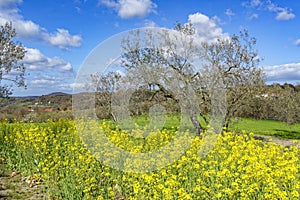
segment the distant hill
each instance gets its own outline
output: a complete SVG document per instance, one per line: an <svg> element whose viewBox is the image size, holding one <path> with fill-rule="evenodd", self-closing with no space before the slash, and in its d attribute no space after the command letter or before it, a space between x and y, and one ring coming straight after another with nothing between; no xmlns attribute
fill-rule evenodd
<svg viewBox="0 0 300 200"><path fill-rule="evenodd" d="M60 112L71 111L72 107L72 95L60 92L56 92L47 95L37 96L15 97L4 98L0 98L0 120L8 118L11 119L17 118L18 119L23 119L24 116L31 114L40 115L44 113L56 113Z"/></svg>
<svg viewBox="0 0 300 200"><path fill-rule="evenodd" d="M51 93L47 95L44 96L60 96L71 95L66 93L60 92L54 92L52 93Z"/></svg>
<svg viewBox="0 0 300 200"><path fill-rule="evenodd" d="M71 101L72 95L60 92L55 92L50 94L39 96L32 96L14 97L4 98L0 98L0 109L8 106L19 107L28 106L32 106L37 104L54 107L58 107L65 106L69 107L73 106Z"/></svg>

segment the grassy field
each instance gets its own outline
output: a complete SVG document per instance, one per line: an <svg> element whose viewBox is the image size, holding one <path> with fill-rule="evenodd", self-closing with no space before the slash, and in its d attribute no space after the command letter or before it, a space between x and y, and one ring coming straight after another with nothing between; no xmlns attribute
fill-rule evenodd
<svg viewBox="0 0 300 200"><path fill-rule="evenodd" d="M289 139L300 139L300 123L296 124L290 125L284 122L272 120L258 120L252 119L243 118L239 119L236 119L230 124L229 129L230 131L239 132L244 131L248 132L253 132L254 134L272 136ZM172 129L172 128L180 125L180 115L168 115L166 119L166 124L165 122L164 128L168 129ZM150 118L146 116L140 116L142 117L133 118L134 122L141 126L144 126L150 123ZM200 117L200 122L204 127L204 121Z"/></svg>
<svg viewBox="0 0 300 200"><path fill-rule="evenodd" d="M255 134L263 135L267 135L285 138L290 139L300 139L300 123L292 125L289 125L283 122L271 120L264 120L244 119L239 119L231 124L230 129L231 130L240 132L238 131L244 130L248 132L252 132Z"/></svg>

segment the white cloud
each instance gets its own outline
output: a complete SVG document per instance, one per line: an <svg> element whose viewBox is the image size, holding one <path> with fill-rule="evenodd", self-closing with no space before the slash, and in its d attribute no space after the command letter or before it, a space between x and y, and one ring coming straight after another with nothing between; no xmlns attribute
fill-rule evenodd
<svg viewBox="0 0 300 200"><path fill-rule="evenodd" d="M70 84L62 83L64 84L59 84L58 86L61 90L65 90L70 91L72 90L72 85Z"/></svg>
<svg viewBox="0 0 300 200"><path fill-rule="evenodd" d="M252 0L251 2L251 6L257 6L261 4L260 0Z"/></svg>
<svg viewBox="0 0 300 200"><path fill-rule="evenodd" d="M38 68L36 69L30 69L26 70L28 71L30 75L26 77L27 87L28 85L28 91L21 91L20 94L23 95L22 93L26 94L30 93L31 94L35 94L39 95L45 93L49 93L54 92L61 91L69 93L73 90L72 89L70 85L74 80L74 73L71 71L60 71L50 67L45 67L41 70L40 66L34 66Z"/></svg>
<svg viewBox="0 0 300 200"><path fill-rule="evenodd" d="M295 18L295 14L292 13L286 9L283 10L277 13L276 19L279 20L289 20Z"/></svg>
<svg viewBox="0 0 300 200"><path fill-rule="evenodd" d="M57 31L55 34L51 35L47 35L48 40L51 45L55 46L59 46L60 48L64 48L67 46L79 47L81 45L82 39L80 36L76 35L72 36L73 35L70 35L69 31L64 29L57 29Z"/></svg>
<svg viewBox="0 0 300 200"><path fill-rule="evenodd" d="M271 66L265 66L264 69L265 72L267 77L267 81L272 82L300 82L300 63L290 63L288 64L277 65Z"/></svg>
<svg viewBox="0 0 300 200"><path fill-rule="evenodd" d="M235 15L235 13L232 13L234 12L230 9L226 9L225 14L229 17L231 17Z"/></svg>
<svg viewBox="0 0 300 200"><path fill-rule="evenodd" d="M20 12L17 6L23 1L19 0L1 0L0 7L0 24L3 24L7 22L11 21L17 33L17 36L24 39L40 40L48 44L53 46L57 46L60 48L65 49L69 47L77 47L81 45L82 41L81 36L77 35L71 35L68 30L63 29L59 29L54 33L50 33L44 28L30 20L25 20L21 14L20 16Z"/></svg>
<svg viewBox="0 0 300 200"><path fill-rule="evenodd" d="M61 76L53 75L47 75L39 73L36 73L28 83L29 84L31 89L35 88L43 88L47 87L47 90L55 91L71 89L70 85L68 88L67 87L63 87L63 85L68 85L71 83L66 83L65 80L66 78Z"/></svg>
<svg viewBox="0 0 300 200"><path fill-rule="evenodd" d="M72 87L63 87L64 84L67 85L74 80L74 72L71 64L59 57L47 57L37 49L25 47L26 53L24 58L22 61L26 68L26 80L28 88L27 90L16 88L15 89L19 95L26 96L30 93L32 95L39 95L44 93L46 88L47 93L58 91L70 92ZM48 32L46 29L32 21L24 19L19 10L18 6L23 0L0 0L0 24L11 21L17 33L17 36L22 39L36 40L54 46L64 49L71 47L76 47L81 45L82 40L80 36L70 34L68 30L64 29L58 29L54 32Z"/></svg>
<svg viewBox="0 0 300 200"><path fill-rule="evenodd" d="M57 70L61 72L72 72L72 67L70 63L65 61L58 57L49 58L42 54L38 49L26 48L26 52L27 51L23 60L23 62L25 66L28 70L38 70L42 71L47 70Z"/></svg>
<svg viewBox="0 0 300 200"><path fill-rule="evenodd" d="M225 23L218 17L218 16L213 16L211 19L216 25L220 25Z"/></svg>
<svg viewBox="0 0 300 200"><path fill-rule="evenodd" d="M300 39L297 39L294 43L295 45L300 46Z"/></svg>
<svg viewBox="0 0 300 200"><path fill-rule="evenodd" d="M32 79L31 84L42 85L54 84L57 83L53 80L38 79L34 80L33 81Z"/></svg>
<svg viewBox="0 0 300 200"><path fill-rule="evenodd" d="M265 10L276 13L276 15L275 19L278 20L282 21L285 20L289 20L295 18L295 14L292 11L292 9L279 6L271 2L273 1L269 0L265 0L263 1L257 0L249 0L251 1L244 2L242 5L246 7L253 8L261 10Z"/></svg>
<svg viewBox="0 0 300 200"><path fill-rule="evenodd" d="M156 27L157 26L155 22L150 20L145 20L144 22L144 26L147 27Z"/></svg>
<svg viewBox="0 0 300 200"><path fill-rule="evenodd" d="M116 2L111 0L100 0L99 3L100 4L104 5L108 7L115 8L115 9L120 5Z"/></svg>
<svg viewBox="0 0 300 200"><path fill-rule="evenodd" d="M116 0L118 1L110 0L99 0L99 3L115 10L121 18L128 19L128 18L139 17L141 18L146 16L148 14L155 12L155 8L158 6L150 0Z"/></svg>
<svg viewBox="0 0 300 200"><path fill-rule="evenodd" d="M69 87L75 90L77 89L78 90L82 89L81 90L87 89L86 88L86 84L82 83L72 83L70 84L64 85L65 87Z"/></svg>
<svg viewBox="0 0 300 200"><path fill-rule="evenodd" d="M255 19L256 19L260 16L256 13L253 13L249 18L250 20Z"/></svg>
<svg viewBox="0 0 300 200"><path fill-rule="evenodd" d="M207 16L203 14L199 13L197 13L189 15L188 20L194 25L195 29L195 31L199 40L199 41L203 41L210 42L216 41L216 39L222 37L226 38L228 37L228 33L223 33L222 27L221 29L216 23L215 20L211 19Z"/></svg>
<svg viewBox="0 0 300 200"><path fill-rule="evenodd" d="M16 5L17 4L23 3L22 2L22 0L1 0L0 3L0 7L12 7Z"/></svg>

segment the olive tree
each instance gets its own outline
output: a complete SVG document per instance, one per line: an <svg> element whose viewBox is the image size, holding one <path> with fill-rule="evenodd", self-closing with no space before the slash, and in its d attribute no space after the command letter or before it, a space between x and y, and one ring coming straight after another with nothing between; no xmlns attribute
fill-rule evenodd
<svg viewBox="0 0 300 200"><path fill-rule="evenodd" d="M211 43L203 43L205 61L207 61L201 74L201 78L206 81L210 75L211 77L213 73L212 69L215 70L217 69L218 75L222 80L223 86L226 90L227 102L227 109L224 123L225 127L228 127L230 120L239 109L244 106L247 105L251 98L257 94L261 88L260 86L264 84L264 75L262 70L259 66L260 59L256 49L255 50L256 38L249 36L248 32L245 30L238 35L234 35L228 39L219 39L215 42Z"/></svg>
<svg viewBox="0 0 300 200"><path fill-rule="evenodd" d="M190 113L188 113L197 133L203 132L204 127L199 121L199 115L203 117L205 122L208 123L206 119L207 113L202 109L201 105L205 105L212 104L216 98L216 93L227 96L227 101L228 105L222 105L220 109L226 118L222 120L222 125L228 126L231 117L247 99L247 95L254 91L255 86L264 83L262 70L258 67L259 57L254 47L256 43L255 38L250 38L247 31L242 32L238 35L226 38L222 37L212 42L199 41L192 23L188 23L183 25L177 24L174 31L149 29L146 33L141 33L139 29L134 31L126 38L124 38L122 45L123 53L120 64L126 71L126 81L136 84L142 83L156 89L152 93L152 97L159 94L171 99L178 103L178 93L183 96L185 107L193 106ZM198 95L198 99L193 99L189 88L192 87L193 92ZM213 89L217 91L213 93L209 92ZM180 84L174 85L174 80ZM213 105L209 112L213 112Z"/></svg>
<svg viewBox="0 0 300 200"><path fill-rule="evenodd" d="M103 119L112 117L115 121L115 117L111 111L111 99L112 93L117 86L117 82L121 79L121 74L116 72L109 72L106 74L101 74L99 73L91 74L91 82L93 83L92 87L95 88L97 92L95 98L96 96L96 102L97 114L99 118Z"/></svg>
<svg viewBox="0 0 300 200"><path fill-rule="evenodd" d="M152 99L156 96L162 96L172 99L177 103L183 103L183 107L194 106L196 108L187 108L190 112L188 113L197 133L203 132L204 128L199 122L197 115L205 115L197 108L198 104L194 105L196 100L191 97L188 92L181 92L184 91L189 91L190 86L194 86L198 75L197 67L194 63L196 58L199 58L199 54L201 46L195 40L194 36L195 32L191 23L183 25L179 24L176 26L174 31L164 30L149 29L146 33L142 33L138 30L132 32L132 33L128 38L124 38L122 46L124 53L121 60L121 65L127 72L126 76L128 81L129 82L138 84L143 82L146 85L152 86L155 90L149 98ZM180 102L179 99L180 99L186 102Z"/></svg>
<svg viewBox="0 0 300 200"><path fill-rule="evenodd" d="M12 94L12 89L13 85L20 87L25 87L24 77L25 69L24 64L20 62L25 56L25 48L19 43L14 41L14 38L16 35L15 29L12 27L12 23L5 23L5 25L1 25L0 30L0 97L6 97Z"/></svg>

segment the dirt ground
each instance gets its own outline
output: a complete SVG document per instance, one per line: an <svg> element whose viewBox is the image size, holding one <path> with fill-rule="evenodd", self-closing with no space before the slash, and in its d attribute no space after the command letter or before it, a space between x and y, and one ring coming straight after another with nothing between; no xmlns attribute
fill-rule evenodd
<svg viewBox="0 0 300 200"><path fill-rule="evenodd" d="M18 173L6 170L3 165L1 166L0 167L0 199L3 200L13 200L17 199L36 200L47 200L47 198L45 194L45 192L42 185L38 185L30 184L30 181L24 177L23 177L19 174Z"/></svg>
<svg viewBox="0 0 300 200"><path fill-rule="evenodd" d="M271 140L272 142L280 145L288 147L289 146L298 146L296 147L300 148L300 142L298 139L297 143L295 143L293 142L297 140L290 139L280 138L273 136L256 135L254 135L254 138L260 140L264 141L265 142L269 142L271 138Z"/></svg>

